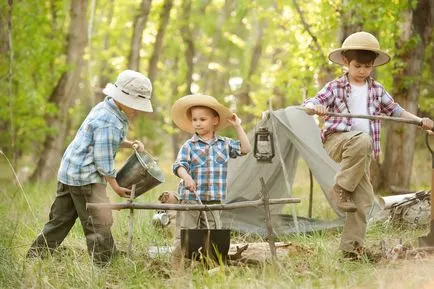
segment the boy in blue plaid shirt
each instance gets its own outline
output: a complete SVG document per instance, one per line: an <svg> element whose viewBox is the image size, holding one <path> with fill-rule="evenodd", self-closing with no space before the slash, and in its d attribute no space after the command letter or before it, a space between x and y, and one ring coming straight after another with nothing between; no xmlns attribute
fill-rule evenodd
<svg viewBox="0 0 434 289"><path fill-rule="evenodd" d="M119 186L116 180L116 171L114 167L114 159L118 148L130 148L134 146L140 150L144 149L143 144L138 140L131 142L126 139L129 121L134 120L139 111L152 112L152 106L150 101L152 88L150 80L142 74L131 70L127 70L120 73L115 84L109 83L103 91L108 97L93 108L80 127L75 137L66 150L63 156L58 174L57 194L50 211L49 219L27 253L28 257L44 256L48 253L52 253L62 242L79 216L86 238L88 251L96 264L103 265L109 262L116 249L111 232L111 227L113 222L111 210L102 208L86 210L86 203L109 203L106 193L106 183L108 182L114 191L121 197L128 198L131 190Z"/></svg>
<svg viewBox="0 0 434 289"><path fill-rule="evenodd" d="M225 199L226 189L227 167L228 159L247 154L250 150L250 144L246 134L241 125L241 121L237 116L211 96L197 94L185 96L175 102L172 108L172 119L178 127L187 132L195 134L183 144L173 165L173 171L175 175L181 178L178 193L181 204L197 204L197 199L206 204L213 204L220 203ZM206 228L205 217L198 211L180 211L177 216L177 227L174 257L180 257L180 229ZM214 211L206 211L210 229L221 229L220 212ZM232 125L235 129L239 140L219 136L214 132L228 125Z"/></svg>

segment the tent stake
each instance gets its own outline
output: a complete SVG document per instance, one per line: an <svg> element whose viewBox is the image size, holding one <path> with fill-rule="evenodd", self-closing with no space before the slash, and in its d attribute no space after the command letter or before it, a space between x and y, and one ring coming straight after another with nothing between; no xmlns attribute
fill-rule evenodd
<svg viewBox="0 0 434 289"><path fill-rule="evenodd" d="M261 193L264 206L265 214L265 218L268 235L267 236L268 242L270 247L270 251L272 256L273 261L276 261L276 249L274 241L274 234L272 225L271 220L271 216L269 206L269 193L266 187L263 177L260 177L261 185L262 186Z"/></svg>

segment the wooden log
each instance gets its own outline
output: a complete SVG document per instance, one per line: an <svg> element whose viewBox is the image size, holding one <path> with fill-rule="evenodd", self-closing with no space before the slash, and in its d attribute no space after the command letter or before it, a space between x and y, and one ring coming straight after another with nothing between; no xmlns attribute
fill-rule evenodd
<svg viewBox="0 0 434 289"><path fill-rule="evenodd" d="M245 201L227 204L212 204L208 205L190 204L172 204L150 203L132 203L128 202L120 203L87 203L87 209L96 208L109 208L113 210L132 209L164 210L188 211L193 210L203 210L207 211L220 210L231 210L240 208L251 207L255 207L262 206L264 203L262 199L251 201ZM269 199L268 202L271 205L279 204L296 203L300 203L300 198L280 198L278 199Z"/></svg>

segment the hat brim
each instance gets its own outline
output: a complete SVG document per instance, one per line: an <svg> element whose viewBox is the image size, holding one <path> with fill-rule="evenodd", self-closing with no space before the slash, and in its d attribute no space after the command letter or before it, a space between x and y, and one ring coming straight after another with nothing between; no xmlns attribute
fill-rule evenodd
<svg viewBox="0 0 434 289"><path fill-rule="evenodd" d="M365 50L372 51L378 54L377 58L374 61L373 67L374 66L380 66L385 64L389 62L391 58L387 53L381 50L377 49L367 49L366 47L356 46L350 46L352 47L348 47L336 49L329 53L328 57L330 61L342 65L346 65L343 57L342 52L349 50Z"/></svg>
<svg viewBox="0 0 434 289"><path fill-rule="evenodd" d="M218 113L220 120L216 130L220 130L224 128L229 125L228 119L232 117L233 113L227 108L214 99L213 97L205 95L198 94L196 95L188 95L181 98L176 101L173 105L171 111L171 116L174 123L182 130L190 133L194 133L195 131L192 125L191 119L189 116L189 109L195 106L201 106L208 107L214 110Z"/></svg>
<svg viewBox="0 0 434 289"><path fill-rule="evenodd" d="M150 100L142 97L134 96L129 95L123 92L117 87L114 85L110 83L109 82L103 90L103 94L110 96L115 100L124 105L128 107L139 111L148 112L153 112L153 110L152 105Z"/></svg>

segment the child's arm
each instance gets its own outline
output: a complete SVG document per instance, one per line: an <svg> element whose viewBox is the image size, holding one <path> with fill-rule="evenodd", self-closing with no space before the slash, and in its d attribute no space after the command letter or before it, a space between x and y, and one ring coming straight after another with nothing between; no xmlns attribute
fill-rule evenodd
<svg viewBox="0 0 434 289"><path fill-rule="evenodd" d="M310 115L316 114L323 115L328 112L327 106L331 105L334 101L335 97L334 90L335 92L336 81L333 81L326 84L318 93L315 97L307 99L303 102L303 106L309 109L306 113Z"/></svg>
<svg viewBox="0 0 434 289"><path fill-rule="evenodd" d="M138 151L143 152L144 150L144 144L139 140L130 141L126 139L120 144L119 148L133 148L135 146Z"/></svg>
<svg viewBox="0 0 434 289"><path fill-rule="evenodd" d="M422 126L422 129L427 130L432 130L434 127L434 121L428 118L421 118L407 111L403 110L401 114L401 117L409 119L417 120L415 121L421 122Z"/></svg>
<svg viewBox="0 0 434 289"><path fill-rule="evenodd" d="M246 134L242 126L241 125L241 120L234 112L231 119L228 119L228 122L232 124L234 127L236 131L238 139L239 139L240 143L241 154L244 155L250 152L251 148L250 143Z"/></svg>
<svg viewBox="0 0 434 289"><path fill-rule="evenodd" d="M109 183L112 188L119 196L124 198L128 198L130 195L131 190L123 187L120 187L118 183L117 182L116 178L105 176L106 181Z"/></svg>
<svg viewBox="0 0 434 289"><path fill-rule="evenodd" d="M191 176L184 167L180 166L176 171L177 175L184 180L184 184L185 188L186 188L192 192L196 191L196 185L194 181Z"/></svg>

